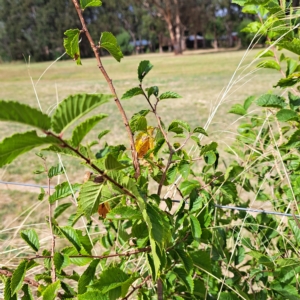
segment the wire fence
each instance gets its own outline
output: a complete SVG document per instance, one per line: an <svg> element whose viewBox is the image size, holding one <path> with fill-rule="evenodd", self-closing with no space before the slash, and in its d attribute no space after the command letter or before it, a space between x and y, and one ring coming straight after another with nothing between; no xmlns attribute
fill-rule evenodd
<svg viewBox="0 0 300 300"><path fill-rule="evenodd" d="M241 211L258 213L265 214L276 215L286 217L291 217L300 219L300 215L297 215L289 213L283 213L272 211L261 210L259 209L247 208L231 206L227 206L216 204L214 204L215 207L220 209L235 210ZM16 182L1 181L0 179L0 184L9 185L37 188L48 188L48 186L33 184ZM172 202L179 203L182 201L180 200L172 200ZM55 187L51 186L50 185L50 189L55 189Z"/></svg>

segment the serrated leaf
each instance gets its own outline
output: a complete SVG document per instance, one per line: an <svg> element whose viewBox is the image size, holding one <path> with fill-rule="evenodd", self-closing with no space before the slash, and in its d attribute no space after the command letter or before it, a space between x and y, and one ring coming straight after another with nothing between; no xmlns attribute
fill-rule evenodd
<svg viewBox="0 0 300 300"><path fill-rule="evenodd" d="M283 108L286 106L284 99L276 95L268 94L264 94L257 99L256 103L258 106L265 107Z"/></svg>
<svg viewBox="0 0 300 300"><path fill-rule="evenodd" d="M166 92L162 94L159 96L159 100L170 99L182 98L182 96L181 96L177 93L176 92L172 92L168 91L169 92Z"/></svg>
<svg viewBox="0 0 300 300"><path fill-rule="evenodd" d="M21 236L30 247L36 252L38 252L40 245L37 233L36 232L34 229L25 229L27 230L22 230L20 234Z"/></svg>
<svg viewBox="0 0 300 300"><path fill-rule="evenodd" d="M220 298L218 299L223 300L239 300L239 298L240 297L236 296L236 294L229 292L223 292L220 294Z"/></svg>
<svg viewBox="0 0 300 300"><path fill-rule="evenodd" d="M98 136L98 139L100 139L104 136L110 132L110 130L106 130L102 131Z"/></svg>
<svg viewBox="0 0 300 300"><path fill-rule="evenodd" d="M82 160L82 158L77 153L70 149L66 147L61 147L56 145L52 145L47 148L41 149L44 151L48 151L57 153L62 154L76 158ZM78 149L80 153L87 157L89 157L88 149L85 147L81 145L80 145L79 149Z"/></svg>
<svg viewBox="0 0 300 300"><path fill-rule="evenodd" d="M64 38L64 47L66 51L67 54L76 61L77 65L81 65L80 53L79 44L79 40L80 30L78 29L70 29L66 31L65 30L64 35L68 37L66 38Z"/></svg>
<svg viewBox="0 0 300 300"><path fill-rule="evenodd" d="M244 107L240 104L234 104L229 111L229 113L231 113L239 115L244 116L247 112Z"/></svg>
<svg viewBox="0 0 300 300"><path fill-rule="evenodd" d="M194 286L194 284L192 276L188 273L182 268L175 267L174 269L173 267L173 272L177 274L179 281L180 279L189 291L192 295L193 294Z"/></svg>
<svg viewBox="0 0 300 300"><path fill-rule="evenodd" d="M299 119L298 113L289 109L281 109L281 110L277 112L276 116L279 121L285 122L290 121L294 121Z"/></svg>
<svg viewBox="0 0 300 300"><path fill-rule="evenodd" d="M143 95L144 94L143 90L139 87L134 87L136 88L133 88L125 92L122 97L121 100L125 100L130 99L135 96L139 95Z"/></svg>
<svg viewBox="0 0 300 300"><path fill-rule="evenodd" d="M57 272L61 272L62 269L66 267L70 264L70 260L69 260L68 256L62 254L58 252L57 251L54 255L54 261L55 267L57 271Z"/></svg>
<svg viewBox="0 0 300 300"><path fill-rule="evenodd" d="M110 300L108 294L106 294L104 295L101 291L97 290L90 290L84 294L78 295L78 300L89 300L93 299L102 300Z"/></svg>
<svg viewBox="0 0 300 300"><path fill-rule="evenodd" d="M59 229L61 232L71 244L75 247L78 252L80 252L81 248L81 243L77 233L76 230L69 226L65 226L63 227L59 227Z"/></svg>
<svg viewBox="0 0 300 300"><path fill-rule="evenodd" d="M153 86L149 88L146 88L147 94L149 99L153 94L155 97L158 97L159 92L159 88L157 86Z"/></svg>
<svg viewBox="0 0 300 300"><path fill-rule="evenodd" d="M184 180L180 185L180 190L184 197L190 194L192 190L196 188L200 188L200 184L199 181L195 180Z"/></svg>
<svg viewBox="0 0 300 300"><path fill-rule="evenodd" d="M290 148L295 148L300 146L300 130L296 130L290 137L288 141L285 145L285 147Z"/></svg>
<svg viewBox="0 0 300 300"><path fill-rule="evenodd" d="M56 298L58 290L59 290L60 286L60 282L59 280L47 286L45 290L42 292L43 300L54 300Z"/></svg>
<svg viewBox="0 0 300 300"><path fill-rule="evenodd" d="M100 41L100 47L106 49L119 63L122 57L124 57L120 47L118 44L117 40L113 34L109 32L104 32L101 34Z"/></svg>
<svg viewBox="0 0 300 300"><path fill-rule="evenodd" d="M26 273L26 268L28 261L22 261L15 270L12 275L11 282L11 295L13 295L17 293L22 287L24 278Z"/></svg>
<svg viewBox="0 0 300 300"><path fill-rule="evenodd" d="M23 133L18 133L4 139L0 144L0 167L10 163L16 158L21 155L37 147L47 144L54 144L58 142L58 140L52 137L47 136L45 137L41 137L36 134L36 130Z"/></svg>
<svg viewBox="0 0 300 300"><path fill-rule="evenodd" d="M193 268L193 262L191 258L187 252L182 249L175 249L175 250L179 257L187 274L190 274Z"/></svg>
<svg viewBox="0 0 300 300"><path fill-rule="evenodd" d="M195 216L191 215L190 216L190 221L192 234L194 238L194 240L198 241L199 243L202 234L202 230L200 224L198 220Z"/></svg>
<svg viewBox="0 0 300 300"><path fill-rule="evenodd" d="M4 292L4 300L18 300L17 296L16 294L12 295L11 294L11 278L7 278L5 283Z"/></svg>
<svg viewBox="0 0 300 300"><path fill-rule="evenodd" d="M51 126L51 120L49 116L43 113L39 110L26 105L19 102L11 101L6 101L0 100L0 121L11 121L20 123L28 125L44 130L48 130Z"/></svg>
<svg viewBox="0 0 300 300"><path fill-rule="evenodd" d="M205 151L204 157L204 161L209 165L214 165L217 159L216 153L213 151L207 151L206 153Z"/></svg>
<svg viewBox="0 0 300 300"><path fill-rule="evenodd" d="M153 65L149 62L151 61L145 60L143 61L141 61L138 68L138 78L140 82L142 82L144 78L149 72L153 67Z"/></svg>
<svg viewBox="0 0 300 300"><path fill-rule="evenodd" d="M133 133L137 131L136 126L137 123L140 117L144 117L151 111L149 110L142 110L139 112L134 114L131 119L129 123L131 129Z"/></svg>
<svg viewBox="0 0 300 300"><path fill-rule="evenodd" d="M80 208L84 213L87 217L89 217L94 213L96 212L100 203L102 185L97 184L92 181L88 181L82 185L79 195L78 202Z"/></svg>
<svg viewBox="0 0 300 300"><path fill-rule="evenodd" d="M277 47L278 46L288 50L298 55L300 55L300 42L299 38L295 38L291 41L286 40L280 41L277 43Z"/></svg>
<svg viewBox="0 0 300 300"><path fill-rule="evenodd" d="M188 177L190 173L191 168L190 167L190 163L188 161L182 160L181 160L178 165L178 170L182 177L186 180Z"/></svg>
<svg viewBox="0 0 300 300"><path fill-rule="evenodd" d="M267 68L271 69L280 70L281 68L280 66L276 61L272 60L268 60L266 61L260 62L257 66L257 68Z"/></svg>
<svg viewBox="0 0 300 300"><path fill-rule="evenodd" d="M241 30L241 32L253 33L256 34L261 29L262 25L260 22L254 21L256 22L253 22L249 23L246 27Z"/></svg>
<svg viewBox="0 0 300 300"><path fill-rule="evenodd" d="M103 3L99 0L80 0L80 5L83 10L87 7L95 7L103 5L101 4Z"/></svg>
<svg viewBox="0 0 300 300"><path fill-rule="evenodd" d="M56 186L55 187L55 191L49 198L49 203L53 203L58 200L65 198L77 192L80 188L81 184L76 184L78 183L72 184L70 186L69 182L64 182Z"/></svg>
<svg viewBox="0 0 300 300"><path fill-rule="evenodd" d="M258 58L269 57L275 57L274 52L271 50L262 50L258 52L257 55L254 56Z"/></svg>
<svg viewBox="0 0 300 300"><path fill-rule="evenodd" d="M103 114L99 114L97 115L92 117L86 120L79 125L73 130L72 137L72 143L74 147L78 147L79 145L87 134L89 133L92 128L96 125L103 119L107 117L109 115Z"/></svg>
<svg viewBox="0 0 300 300"><path fill-rule="evenodd" d="M190 255L195 265L209 272L211 272L212 268L212 260L210 256L210 253L203 250L198 250L198 251L190 253Z"/></svg>
<svg viewBox="0 0 300 300"><path fill-rule="evenodd" d="M118 206L114 208L106 215L107 219L118 220L127 220L140 219L142 216L140 211L131 207L125 206L126 207L123 207Z"/></svg>
<svg viewBox="0 0 300 300"><path fill-rule="evenodd" d="M196 127L193 131L193 133L198 133L202 134L206 136L208 136L207 132L205 131L206 130L201 127Z"/></svg>
<svg viewBox="0 0 300 300"><path fill-rule="evenodd" d="M291 218L288 222L291 229L293 233L295 239L298 246L300 245L300 229L298 224L295 220L291 220Z"/></svg>
<svg viewBox="0 0 300 300"><path fill-rule="evenodd" d="M170 132L174 132L178 134L182 134L183 133L182 128L189 132L191 131L190 127L188 123L180 120L175 120L169 125L168 130Z"/></svg>
<svg viewBox="0 0 300 300"><path fill-rule="evenodd" d="M91 111L95 108L107 102L112 97L108 95L98 94L78 94L74 95L68 97L61 102L58 106L55 112L52 117L51 122L53 130L57 133L61 133L64 131L75 122L82 117Z"/></svg>
<svg viewBox="0 0 300 300"><path fill-rule="evenodd" d="M118 170L126 168L126 166L120 163L112 154L108 154L105 159L105 169L108 170Z"/></svg>
<svg viewBox="0 0 300 300"><path fill-rule="evenodd" d="M78 294L83 294L87 291L87 287L95 278L96 269L100 261L100 259L94 259L88 267L81 276L78 282Z"/></svg>
<svg viewBox="0 0 300 300"><path fill-rule="evenodd" d="M57 164L56 166L52 166L49 170L48 173L48 177L51 178L52 178L59 175L64 174L64 169L61 164Z"/></svg>
<svg viewBox="0 0 300 300"><path fill-rule="evenodd" d="M148 127L147 120L144 116L142 116L138 119L137 119L135 127L136 131L140 131L147 132Z"/></svg>
<svg viewBox="0 0 300 300"><path fill-rule="evenodd" d="M288 87L293 86L299 82L300 82L300 72L296 72L298 73L293 73L288 76L288 77L280 79L274 87L279 87L284 88Z"/></svg>
<svg viewBox="0 0 300 300"><path fill-rule="evenodd" d="M71 206L72 206L72 203L64 203L56 207L54 213L54 217L55 219L59 216L67 209Z"/></svg>
<svg viewBox="0 0 300 300"><path fill-rule="evenodd" d="M23 295L21 299L22 300L34 300L33 296L28 284L24 284L22 288Z"/></svg>

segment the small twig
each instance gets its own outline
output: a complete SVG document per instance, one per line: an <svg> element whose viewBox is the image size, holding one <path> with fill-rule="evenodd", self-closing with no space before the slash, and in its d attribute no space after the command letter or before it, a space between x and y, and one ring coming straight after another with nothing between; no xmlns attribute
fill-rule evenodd
<svg viewBox="0 0 300 300"><path fill-rule="evenodd" d="M134 137L133 139L133 134L130 128L127 116L121 103L117 95L115 88L102 63L98 48L95 44L87 28L82 12L82 10L77 0L72 0L82 25L82 31L86 36L88 40L96 58L98 65L98 67L106 80L109 87L114 97L115 102L122 117L125 127L127 131L130 143L131 150L133 162L135 170L135 178L138 178L140 174L140 169L137 152L135 148Z"/></svg>
<svg viewBox="0 0 300 300"><path fill-rule="evenodd" d="M142 282L142 283L134 287L135 286L132 286L132 290L123 298L121 299L124 300L128 300L131 295L137 290L141 288L151 277L149 274Z"/></svg>
<svg viewBox="0 0 300 300"><path fill-rule="evenodd" d="M26 277L24 277L23 282L24 282L34 287L39 287L39 283L36 281L30 278ZM1 274L7 277L12 277L13 274L14 273L8 270L6 270L2 268L0 268L0 274Z"/></svg>
<svg viewBox="0 0 300 300"><path fill-rule="evenodd" d="M65 141L59 135L55 135L55 134L49 131L45 131L44 133L50 136L57 138L61 142L62 146L67 148L71 150L84 160L86 163L100 174L106 179L115 185L123 191L124 193L132 198L137 200L137 197L134 195L128 190L112 178L109 176L102 170L94 164L92 163L90 159L84 156L79 150L75 148L70 145Z"/></svg>
<svg viewBox="0 0 300 300"><path fill-rule="evenodd" d="M159 278L157 281L157 292L158 300L163 300L163 287L162 280Z"/></svg>
<svg viewBox="0 0 300 300"><path fill-rule="evenodd" d="M100 256L90 255L71 255L68 257L73 258L86 258L103 259L115 257L126 257L137 254L151 251L151 247L147 247L143 248L139 248L139 249L123 253L118 253L107 255ZM40 259L46 259L44 258L51 259L52 257L52 255L50 256L36 255L36 256L28 258L25 259L29 260Z"/></svg>

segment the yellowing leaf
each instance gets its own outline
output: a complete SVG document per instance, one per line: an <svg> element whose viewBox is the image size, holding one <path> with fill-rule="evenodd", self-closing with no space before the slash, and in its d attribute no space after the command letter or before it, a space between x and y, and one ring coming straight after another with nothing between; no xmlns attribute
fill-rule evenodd
<svg viewBox="0 0 300 300"><path fill-rule="evenodd" d="M149 126L147 130L147 132L140 132L137 136L137 137L135 141L135 147L138 154L138 158L143 158L144 156L149 150L154 148L154 139L153 135L154 129L153 127Z"/></svg>

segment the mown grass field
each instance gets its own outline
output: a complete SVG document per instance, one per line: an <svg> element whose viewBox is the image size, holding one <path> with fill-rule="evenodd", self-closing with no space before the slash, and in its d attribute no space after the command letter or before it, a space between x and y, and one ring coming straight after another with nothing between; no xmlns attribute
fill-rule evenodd
<svg viewBox="0 0 300 300"><path fill-rule="evenodd" d="M166 126L172 119L179 119L189 122L191 126L200 126L204 127L210 114L219 102L221 103L207 130L210 135L209 139L217 141L224 148L231 140L235 131L237 117L226 113L234 103L242 103L249 95L258 95L269 91L279 76L274 70L262 70L252 73L255 69L254 59L259 50L255 50L250 52L240 66L239 65L246 51L238 51L214 53L190 52L176 57L172 54L156 54L125 57L120 64L110 57L103 58L103 63L114 83L119 97L127 90L138 85L137 74L137 68L140 60L150 60L154 67L145 79L144 87L157 85L161 92L174 91L182 95L182 99L171 99L160 103L159 112ZM72 60L66 60L54 63L40 79L40 77L51 63L13 63L0 65L0 99L7 100L16 100L39 108L38 99L44 112L51 113L56 104L72 93L110 93L107 84L97 67L95 59L84 59L81 66L77 66ZM8 253L11 246L21 227L34 222L40 231L45 226L42 205L36 206L37 197L36 190L4 185L0 185L0 204L1 210L0 217L1 221L0 226L1 231L0 240L4 244L0 248L0 254ZM42 162L33 152L20 157L10 165L0 169L0 181L32 182L46 185L46 176L32 174ZM127 143L127 136L118 111L113 101L100 107L97 112L109 113L109 117L99 124L88 138L90 140L95 139L100 131L107 129L111 130L99 147L106 141L111 144L120 143ZM66 158L62 158L71 181L82 182L84 167ZM141 96L123 102L125 110L130 118L134 112L147 108L147 103ZM26 131L26 127L15 124L0 122L0 140L12 133ZM57 163L57 157L51 153L49 163ZM19 254L12 252L11 260ZM44 225L38 225L42 221Z"/></svg>

